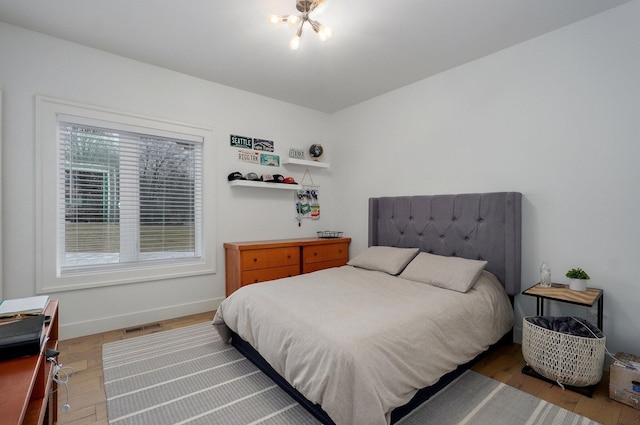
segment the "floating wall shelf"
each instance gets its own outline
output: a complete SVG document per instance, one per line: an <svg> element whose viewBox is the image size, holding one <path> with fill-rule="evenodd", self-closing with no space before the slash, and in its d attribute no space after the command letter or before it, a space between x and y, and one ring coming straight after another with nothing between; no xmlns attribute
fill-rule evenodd
<svg viewBox="0 0 640 425"><path fill-rule="evenodd" d="M233 187L239 186L244 187L266 188L270 189L295 190L302 189L302 186L298 184L269 183L256 181L238 180L229 181L229 185Z"/></svg>
<svg viewBox="0 0 640 425"><path fill-rule="evenodd" d="M298 165L311 167L324 168L329 168L331 164L324 162L304 160L292 158L282 158L282 164L285 165L291 164L292 165Z"/></svg>

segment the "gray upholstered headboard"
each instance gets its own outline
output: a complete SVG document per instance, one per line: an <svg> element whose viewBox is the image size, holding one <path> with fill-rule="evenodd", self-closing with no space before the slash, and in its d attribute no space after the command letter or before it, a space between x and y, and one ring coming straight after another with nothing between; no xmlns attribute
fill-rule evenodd
<svg viewBox="0 0 640 425"><path fill-rule="evenodd" d="M456 256L473 259L482 259L488 261L486 269L496 275L511 296L520 292L521 274L521 192L499 192L494 193L391 197L369 198L369 246L418 247L422 251L445 256Z"/></svg>

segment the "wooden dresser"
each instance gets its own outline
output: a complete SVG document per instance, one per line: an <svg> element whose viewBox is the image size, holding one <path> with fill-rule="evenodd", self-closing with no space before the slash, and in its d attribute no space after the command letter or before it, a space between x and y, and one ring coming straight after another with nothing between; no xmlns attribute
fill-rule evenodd
<svg viewBox="0 0 640 425"><path fill-rule="evenodd" d="M58 300L50 300L46 308L44 314L51 317L50 323L46 325L44 331L48 339L40 354L0 362L0 425L33 424L57 424L57 386L53 379L53 364L45 359L45 346L56 350L58 342Z"/></svg>
<svg viewBox="0 0 640 425"><path fill-rule="evenodd" d="M228 296L242 286L260 282L298 275L332 267L342 266L346 264L349 258L349 248L350 238L333 238L329 239L313 238L304 238L300 239L291 239L245 242L224 243L225 253L226 279L226 295Z"/></svg>

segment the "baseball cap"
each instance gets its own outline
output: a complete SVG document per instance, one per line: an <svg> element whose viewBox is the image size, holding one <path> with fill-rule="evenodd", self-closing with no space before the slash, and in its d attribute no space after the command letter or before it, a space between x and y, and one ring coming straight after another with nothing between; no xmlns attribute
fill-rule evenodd
<svg viewBox="0 0 640 425"><path fill-rule="evenodd" d="M274 174L273 177L276 183L285 183L284 179L285 180L283 175L278 174Z"/></svg>
<svg viewBox="0 0 640 425"><path fill-rule="evenodd" d="M245 180L241 173L236 171L237 172L233 172L228 175L228 181L239 180Z"/></svg>
<svg viewBox="0 0 640 425"><path fill-rule="evenodd" d="M254 181L259 181L261 180L259 176L254 172L249 172L243 177L247 180Z"/></svg>
<svg viewBox="0 0 640 425"><path fill-rule="evenodd" d="M284 179L284 183L289 184L297 184L293 177L287 177Z"/></svg>
<svg viewBox="0 0 640 425"><path fill-rule="evenodd" d="M275 182L274 176L269 174L265 174L261 176L262 181L267 182Z"/></svg>

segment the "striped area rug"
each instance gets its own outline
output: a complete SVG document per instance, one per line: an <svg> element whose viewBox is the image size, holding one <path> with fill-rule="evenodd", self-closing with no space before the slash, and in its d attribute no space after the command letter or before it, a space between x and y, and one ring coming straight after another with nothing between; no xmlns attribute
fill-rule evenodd
<svg viewBox="0 0 640 425"><path fill-rule="evenodd" d="M224 343L218 336L210 322L177 329L170 330L110 343L103 345L104 384L107 400L109 425L217 424L232 425L260 424L265 425L287 424L318 425L318 421L233 347Z"/></svg>
<svg viewBox="0 0 640 425"><path fill-rule="evenodd" d="M211 424L230 425L319 425L318 421L234 348L222 342L209 322L171 330L105 344L103 350L104 385L106 393L109 425ZM464 424L485 425L552 424L595 425L596 423L525 393L473 372L468 371L400 422L404 425L445 425Z"/></svg>
<svg viewBox="0 0 640 425"><path fill-rule="evenodd" d="M512 387L469 370L464 373L442 390L398 423L404 425L474 425L599 425L598 423L552 404Z"/></svg>

